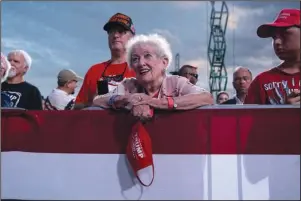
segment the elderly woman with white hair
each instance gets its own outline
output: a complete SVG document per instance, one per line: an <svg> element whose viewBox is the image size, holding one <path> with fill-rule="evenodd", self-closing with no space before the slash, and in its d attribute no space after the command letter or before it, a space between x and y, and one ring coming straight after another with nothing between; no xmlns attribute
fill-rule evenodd
<svg viewBox="0 0 301 201"><path fill-rule="evenodd" d="M172 61L172 54L170 46L166 39L159 35L155 34L149 35L138 35L129 40L126 47L127 53L127 61L129 65L136 73L136 78L130 78L126 79L112 92L105 95L95 96L93 104L105 108L121 109L123 108L131 110L133 115L141 119L146 119L152 117L152 108L170 110L187 110L213 104L213 98L210 93L190 83L186 78L175 75L169 76L165 74Z"/></svg>

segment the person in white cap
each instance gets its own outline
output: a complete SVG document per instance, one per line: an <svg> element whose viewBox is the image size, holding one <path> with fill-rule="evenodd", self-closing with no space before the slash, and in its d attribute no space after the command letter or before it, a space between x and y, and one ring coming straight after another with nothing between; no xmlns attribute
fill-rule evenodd
<svg viewBox="0 0 301 201"><path fill-rule="evenodd" d="M31 67L32 63L32 59L26 51L22 50L16 50L9 52L7 58L10 63L11 67L7 80L3 82L1 87L1 91L9 96L12 102L12 107L16 107L31 110L42 110L42 105L41 94L38 88L25 80L25 75Z"/></svg>
<svg viewBox="0 0 301 201"><path fill-rule="evenodd" d="M73 71L69 69L62 69L58 74L57 79L57 84L58 84L57 88L53 89L52 91L46 99L44 105L44 109L47 110L69 110L73 109L75 98L76 97L72 95L75 93L75 89L77 88L77 84L78 82L83 80L83 78L79 76Z"/></svg>

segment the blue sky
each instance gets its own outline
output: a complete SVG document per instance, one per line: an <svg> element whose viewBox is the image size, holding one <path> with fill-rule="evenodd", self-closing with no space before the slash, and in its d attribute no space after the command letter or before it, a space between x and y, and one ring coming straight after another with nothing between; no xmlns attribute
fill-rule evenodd
<svg viewBox="0 0 301 201"><path fill-rule="evenodd" d="M52 89L56 87L56 75L62 68L71 68L83 77L89 67L94 64L109 59L109 52L107 42L107 35L102 28L105 23L114 13L121 12L132 17L137 33L158 33L164 35L171 43L174 55L180 52L180 64L193 64L199 67L200 80L198 85L208 89L208 82L207 45L209 28L208 23L211 6L210 2L191 2L177 1L161 2L141 1L125 2L83 1L65 2L61 1L45 2L28 1L24 2L7 2L1 2L1 51L6 54L13 49L23 49L29 53L33 59L32 67L26 76L26 80L38 86L44 96L49 94ZM300 8L300 2L256 2L246 1L244 2L227 2L230 13L226 38L227 44L226 66L229 74L228 91L233 92L231 83L232 79L233 66L242 65L249 67L255 75L280 63L273 53L270 39L261 39L256 36L256 28L263 23L273 21L279 11L283 8Z"/></svg>

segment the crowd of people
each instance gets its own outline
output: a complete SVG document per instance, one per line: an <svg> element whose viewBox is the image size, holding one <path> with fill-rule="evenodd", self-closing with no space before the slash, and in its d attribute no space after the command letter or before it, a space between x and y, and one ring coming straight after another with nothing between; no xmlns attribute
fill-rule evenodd
<svg viewBox="0 0 301 201"><path fill-rule="evenodd" d="M171 63L173 56L170 45L164 37L157 34L142 35L136 33L132 19L127 15L120 13L114 14L102 28L108 33L108 41L111 58L106 61L91 66L83 79L70 69L64 69L59 72L57 78L57 87L51 91L49 95L44 98L37 87L25 80L25 75L30 69L32 62L31 56L25 50L15 50L5 55L1 53L1 107L16 107L31 110L72 110L84 109L88 107L95 107L130 110L135 117L146 118L152 116L152 109L181 110L186 110L214 104L295 104L300 105L300 9L283 9L272 23L263 24L256 30L259 38L273 38L273 50L278 57L282 61L279 65L261 73L254 78L251 71L248 67L240 66L234 70L232 83L236 93L232 98L226 91L219 92L214 101L212 94L196 85L198 78L197 66L183 65L178 72L174 72L169 76L167 70ZM78 83L82 81L82 85L77 96L73 96ZM104 83L107 88L104 94L99 83Z"/></svg>

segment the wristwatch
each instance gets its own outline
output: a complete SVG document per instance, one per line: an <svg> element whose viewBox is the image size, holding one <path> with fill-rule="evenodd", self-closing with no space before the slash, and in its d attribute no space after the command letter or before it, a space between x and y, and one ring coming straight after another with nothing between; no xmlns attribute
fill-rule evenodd
<svg viewBox="0 0 301 201"><path fill-rule="evenodd" d="M174 100L174 98L172 96L173 102L173 109L176 109L178 105L176 103Z"/></svg>
<svg viewBox="0 0 301 201"><path fill-rule="evenodd" d="M168 109L176 109L177 108L177 104L175 102L173 97L167 97L168 105Z"/></svg>

